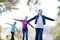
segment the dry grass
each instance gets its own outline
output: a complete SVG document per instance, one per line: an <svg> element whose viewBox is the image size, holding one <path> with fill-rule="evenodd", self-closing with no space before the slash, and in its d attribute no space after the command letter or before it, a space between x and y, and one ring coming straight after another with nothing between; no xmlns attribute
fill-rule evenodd
<svg viewBox="0 0 60 40"><path fill-rule="evenodd" d="M35 33L35 31L31 28L29 26L28 30L29 28L28 33L28 39L30 40L34 39L35 35L34 37ZM16 31L14 36L15 40L22 40L22 29L20 33ZM9 36L4 39L5 40L10 40L11 38L11 33L7 35Z"/></svg>

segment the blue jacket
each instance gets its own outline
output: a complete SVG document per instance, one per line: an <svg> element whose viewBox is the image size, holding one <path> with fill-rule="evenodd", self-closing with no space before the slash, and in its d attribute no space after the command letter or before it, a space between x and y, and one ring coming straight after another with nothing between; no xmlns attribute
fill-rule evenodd
<svg viewBox="0 0 60 40"><path fill-rule="evenodd" d="M39 17L39 15L37 15L35 16L26 22L29 22L35 19L35 24L37 24L37 21ZM52 19L43 15L42 16L44 26L46 23L45 19L47 19L53 21L55 20L53 19Z"/></svg>

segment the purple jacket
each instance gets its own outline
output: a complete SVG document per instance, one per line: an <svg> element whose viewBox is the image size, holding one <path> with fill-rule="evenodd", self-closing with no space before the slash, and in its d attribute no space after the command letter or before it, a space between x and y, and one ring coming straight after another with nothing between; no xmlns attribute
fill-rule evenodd
<svg viewBox="0 0 60 40"><path fill-rule="evenodd" d="M22 20L14 19L14 20L22 22L23 25L22 26L23 29L28 29L27 24L29 24L33 29L34 27L29 23L27 23L27 20Z"/></svg>

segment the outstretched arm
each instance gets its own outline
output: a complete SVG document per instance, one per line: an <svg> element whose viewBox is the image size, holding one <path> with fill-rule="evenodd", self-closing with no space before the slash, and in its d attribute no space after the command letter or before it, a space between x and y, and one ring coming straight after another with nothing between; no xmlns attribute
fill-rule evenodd
<svg viewBox="0 0 60 40"><path fill-rule="evenodd" d="M29 22L35 19L36 17L35 15L34 17L28 20L27 22Z"/></svg>
<svg viewBox="0 0 60 40"><path fill-rule="evenodd" d="M17 29L19 28L15 27L17 31L19 30Z"/></svg>
<svg viewBox="0 0 60 40"><path fill-rule="evenodd" d="M16 19L14 19L14 20L22 22L22 20Z"/></svg>
<svg viewBox="0 0 60 40"><path fill-rule="evenodd" d="M56 21L54 19L44 16L46 19L53 21Z"/></svg>
<svg viewBox="0 0 60 40"><path fill-rule="evenodd" d="M33 28L34 28L29 22L28 24Z"/></svg>
<svg viewBox="0 0 60 40"><path fill-rule="evenodd" d="M13 24L7 23L5 24L11 25Z"/></svg>

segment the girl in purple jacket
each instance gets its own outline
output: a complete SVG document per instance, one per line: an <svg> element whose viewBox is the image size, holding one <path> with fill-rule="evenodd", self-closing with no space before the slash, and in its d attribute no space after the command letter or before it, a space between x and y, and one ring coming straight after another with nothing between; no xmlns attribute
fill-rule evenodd
<svg viewBox="0 0 60 40"><path fill-rule="evenodd" d="M26 40L28 40L28 29L27 24L29 24L33 29L34 27L29 23L27 23L27 19L28 17L26 15L24 20L13 19L20 22L22 22L23 26L22 24L22 32L23 36L22 40L24 40L26 34Z"/></svg>

